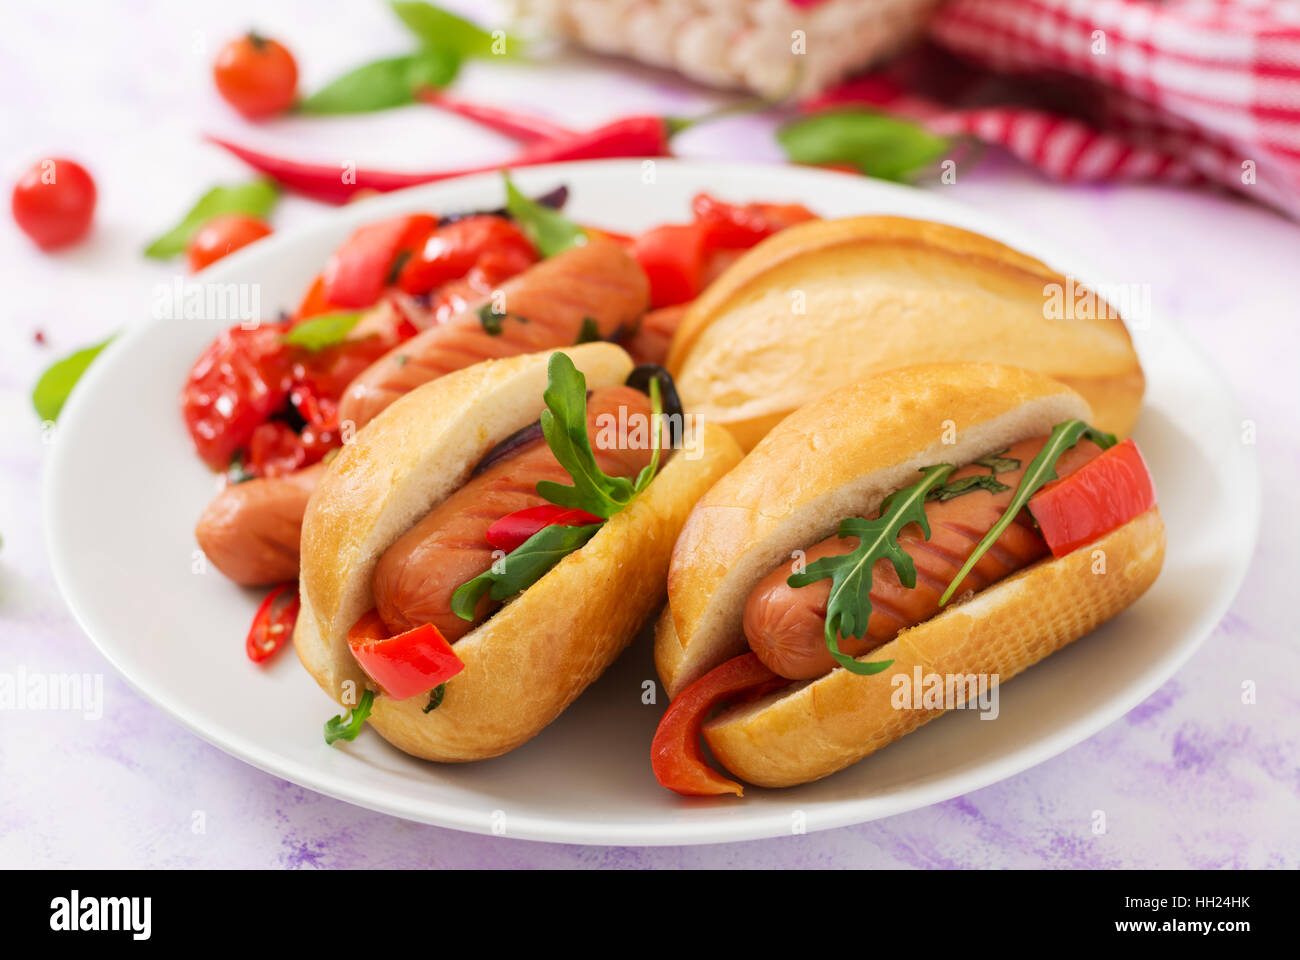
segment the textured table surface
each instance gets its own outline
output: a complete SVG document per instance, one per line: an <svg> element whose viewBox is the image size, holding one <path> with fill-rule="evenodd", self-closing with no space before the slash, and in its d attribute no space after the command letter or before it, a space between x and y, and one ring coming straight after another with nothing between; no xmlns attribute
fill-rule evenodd
<svg viewBox="0 0 1300 960"><path fill-rule="evenodd" d="M629 849L562 846L469 835L405 822L325 798L244 765L194 736L131 690L104 662L67 612L51 578L38 517L45 446L28 398L34 378L52 359L146 315L150 289L176 269L144 261L138 249L212 183L242 178L240 165L199 141L200 130L242 130L211 89L207 68L219 42L251 24L291 45L309 87L352 64L407 47L405 34L381 4L349 4L324 17L319 3L226 2L217 8L168 3L54 5L24 0L9 8L0 40L0 173L6 186L39 155L70 154L90 166L101 192L95 232L87 244L54 257L39 256L4 216L0 229L0 672L87 673L103 676L103 718L56 712L0 712L0 866L327 867L973 867L1296 866L1300 861L1300 667L1295 610L1300 454L1300 370L1294 286L1300 255L1300 227L1266 210L1225 196L1147 187L1065 188L992 157L940 190L1066 240L1115 279L1151 284L1154 310L1182 328L1222 366L1257 433L1266 518L1252 569L1229 614L1186 666L1148 701L1085 743L1029 771L965 797L879 822L787 839L693 848ZM708 94L657 73L574 59L537 66L472 65L459 88L486 100L534 104L577 126L630 111L688 112L714 103ZM284 121L242 136L306 156L329 158L346 142L360 163L413 167L501 157L508 144L422 107L359 119ZM686 157L776 161L769 120L751 116L687 132L676 144ZM278 227L306 223L326 210L291 198L275 214ZM1242 704L1242 682L1256 683L1257 703ZM1094 810L1106 811L1107 832L1093 835ZM204 811L206 832L191 830L195 810Z"/></svg>

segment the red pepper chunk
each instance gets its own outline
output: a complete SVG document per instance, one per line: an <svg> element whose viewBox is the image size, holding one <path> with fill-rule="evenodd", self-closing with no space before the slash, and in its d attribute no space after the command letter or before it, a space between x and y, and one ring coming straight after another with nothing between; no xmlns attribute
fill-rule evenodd
<svg viewBox="0 0 1300 960"><path fill-rule="evenodd" d="M1111 448L1065 477L1047 484L1028 501L1028 509L1036 521L1054 557L1060 557L1097 540L1150 509L1157 503L1151 476L1140 451L1133 440L1129 439Z"/></svg>
<svg viewBox="0 0 1300 960"><path fill-rule="evenodd" d="M287 583L274 588L258 608L246 638L246 652L250 660L259 663L265 661L282 647L293 633L300 606L300 600L296 583Z"/></svg>
<svg viewBox="0 0 1300 960"><path fill-rule="evenodd" d="M437 220L426 213L398 217L361 227L332 255L323 272L321 293L325 301L342 308L356 309L369 306L377 301L387 284L389 275L399 254L414 249L435 229Z"/></svg>
<svg viewBox="0 0 1300 960"><path fill-rule="evenodd" d="M449 282L466 276L474 267L485 266L493 277L505 279L520 272L538 259L535 248L518 226L505 218L491 215L476 215L452 222L432 231L414 251L399 273L396 284L405 292L414 295L425 294Z"/></svg>
<svg viewBox="0 0 1300 960"><path fill-rule="evenodd" d="M652 309L686 302L695 298L702 289L706 255L707 228L699 222L687 225L664 225L650 229L637 237L633 247L633 255L649 278Z"/></svg>
<svg viewBox="0 0 1300 960"><path fill-rule="evenodd" d="M812 212L797 204L784 205L757 203L729 204L704 193L695 196L691 205L697 221L705 227L709 249L733 250L749 248L788 226L816 218Z"/></svg>
<svg viewBox="0 0 1300 960"><path fill-rule="evenodd" d="M543 504L538 506L524 509L505 515L491 524L485 535L489 544L498 549L508 552L512 551L545 527L553 525L568 526L584 526L603 523L604 519L581 510L552 504Z"/></svg>
<svg viewBox="0 0 1300 960"><path fill-rule="evenodd" d="M425 624L395 636L387 636L387 628L373 607L355 623L348 633L348 644L359 665L392 699L403 700L427 692L445 682L463 670L464 665L437 628L431 624Z"/></svg>
<svg viewBox="0 0 1300 960"><path fill-rule="evenodd" d="M752 699L791 683L765 667L754 653L750 652L725 662L691 684L674 699L661 719L652 743L651 752L652 767L657 780L663 786L685 796L744 795L740 784L721 775L706 764L701 743L702 727L710 712L723 701Z"/></svg>

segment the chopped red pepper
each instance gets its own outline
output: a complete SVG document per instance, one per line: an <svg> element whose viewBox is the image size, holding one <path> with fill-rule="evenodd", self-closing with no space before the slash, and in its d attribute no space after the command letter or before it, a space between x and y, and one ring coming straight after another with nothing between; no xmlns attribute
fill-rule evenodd
<svg viewBox="0 0 1300 960"><path fill-rule="evenodd" d="M706 255L707 228L698 223L686 225L664 225L650 229L636 238L633 253L650 281L651 307L657 308L686 302L696 297L702 288Z"/></svg>
<svg viewBox="0 0 1300 960"><path fill-rule="evenodd" d="M487 542L495 548L509 552L515 549L538 532L548 526L584 526L603 523L603 519L579 509L565 507L553 504L543 504L538 506L524 509L503 516L490 525L486 533Z"/></svg>
<svg viewBox="0 0 1300 960"><path fill-rule="evenodd" d="M1054 557L1060 557L1097 540L1150 509L1157 503L1152 478L1140 451L1131 438L1112 447L1068 475L1046 485L1029 500L1028 507Z"/></svg>
<svg viewBox="0 0 1300 960"><path fill-rule="evenodd" d="M246 653L253 662L264 662L283 646L292 634L300 607L300 599L296 583L287 583L274 588L263 601L258 609L246 638Z"/></svg>
<svg viewBox="0 0 1300 960"><path fill-rule="evenodd" d="M493 275L507 278L521 271L538 259L536 250L521 229L514 223L502 217L489 215L476 215L452 222L432 231L404 264L397 278L397 285L406 293L418 296L464 276L486 259L491 261Z"/></svg>
<svg viewBox="0 0 1300 960"><path fill-rule="evenodd" d="M399 254L416 249L436 227L437 220L429 214L416 214L397 217L361 227L332 255L322 274L323 284L321 292L327 302L345 308L366 308L378 300L386 285Z"/></svg>
<svg viewBox="0 0 1300 960"><path fill-rule="evenodd" d="M664 787L686 796L709 796L730 793L740 796L744 793L740 784L719 774L706 763L701 743L702 727L710 712L721 703L756 698L792 682L766 668L754 653L750 652L728 660L691 684L674 699L661 719L653 740L651 750L652 767L657 780Z"/></svg>
<svg viewBox="0 0 1300 960"><path fill-rule="evenodd" d="M783 205L758 203L729 204L702 193L694 198L692 205L697 222L705 226L707 233L707 243L710 248L735 249L747 249L790 225L816 218L815 214L798 204Z"/></svg>
<svg viewBox="0 0 1300 960"><path fill-rule="evenodd" d="M388 636L386 626L373 608L355 623L348 633L349 646L359 665L392 699L403 700L431 690L464 670L464 665L437 628L429 623L395 636Z"/></svg>

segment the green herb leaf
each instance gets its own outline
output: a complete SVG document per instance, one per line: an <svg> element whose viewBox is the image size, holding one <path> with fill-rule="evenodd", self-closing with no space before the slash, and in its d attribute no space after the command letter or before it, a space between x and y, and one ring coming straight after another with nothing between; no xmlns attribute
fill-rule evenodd
<svg viewBox="0 0 1300 960"><path fill-rule="evenodd" d="M255 475L248 471L244 463L244 454L240 451L236 451L232 456L227 469L226 475L227 485L235 485L255 479Z"/></svg>
<svg viewBox="0 0 1300 960"><path fill-rule="evenodd" d="M976 547L940 598L940 606L944 606L970 571L1012 522L1034 493L1047 483L1057 478L1056 465L1061 455L1085 436L1104 450L1117 443L1115 436L1097 430L1081 420L1073 419L1056 425L1044 446L1026 468L1016 492L1003 514Z"/></svg>
<svg viewBox="0 0 1300 960"><path fill-rule="evenodd" d="M34 387L32 397L33 406L42 421L52 421L57 419L72 389L93 360L114 338L110 337L99 344L79 350L72 354L57 361L45 370Z"/></svg>
<svg viewBox="0 0 1300 960"><path fill-rule="evenodd" d="M649 380L649 387L651 404L652 454L650 463L646 465L638 475L634 485L633 496L637 495L647 487L657 473L661 451L660 447L661 433L660 427L662 411L661 389L658 376Z"/></svg>
<svg viewBox="0 0 1300 960"><path fill-rule="evenodd" d="M991 493L998 493L1011 489L1008 485L999 481L992 475L973 475L957 479L931 490L927 496L927 501L945 502L958 496L978 490L985 490Z"/></svg>
<svg viewBox="0 0 1300 960"><path fill-rule="evenodd" d="M430 698L427 704L423 709L423 713L427 714L436 709L441 705L444 699L447 684L444 682L433 689L430 694Z"/></svg>
<svg viewBox="0 0 1300 960"><path fill-rule="evenodd" d="M342 343L362 317L362 312L335 312L315 316L293 327L279 338L283 343L304 348L314 352Z"/></svg>
<svg viewBox="0 0 1300 960"><path fill-rule="evenodd" d="M589 316L585 316L582 321L581 327L575 345L580 345L586 343L601 340L598 325L595 319Z"/></svg>
<svg viewBox="0 0 1300 960"><path fill-rule="evenodd" d="M893 661L860 662L838 650L838 636L855 637L865 636L872 608L870 594L874 564L881 559L889 559L904 587L913 588L916 582L916 565L898 542L899 532L910 523L917 523L928 540L930 530L924 507L928 493L956 469L951 464L939 464L923 469L921 480L892 494L883 501L879 517L872 520L854 517L842 521L837 532L840 537L859 537L859 546L847 554L825 557L809 565L803 573L792 575L786 582L793 587L801 587L823 579L831 579L832 584L827 606L825 633L828 648L836 662L852 673L870 675L886 669Z"/></svg>
<svg viewBox="0 0 1300 960"><path fill-rule="evenodd" d="M557 351L548 360L548 386L543 395L546 406L539 417L543 433L554 455L574 481L573 487L545 480L537 483L537 492L547 500L558 505L585 510L594 515L607 518L625 508L637 492L636 484L625 478L608 476L598 466L588 438L586 404L586 380L566 354Z"/></svg>
<svg viewBox="0 0 1300 960"><path fill-rule="evenodd" d="M817 113L791 121L778 129L777 138L791 161L807 164L850 164L865 175L893 181L906 181L941 158L950 149L950 141L930 133L915 123L863 110L835 110Z"/></svg>
<svg viewBox="0 0 1300 960"><path fill-rule="evenodd" d="M189 211L179 224L149 244L144 251L145 256L157 259L167 259L184 251L192 235L207 221L219 215L237 213L264 218L272 211L278 197L278 191L274 184L265 180L256 180L249 183L214 187L202 196Z"/></svg>
<svg viewBox="0 0 1300 960"><path fill-rule="evenodd" d="M351 711L349 719L345 721L343 715L336 715L324 724L324 737L327 744L331 744L340 739L351 741L357 737L370 713L373 704L374 694L372 690L365 690L359 702Z"/></svg>
<svg viewBox="0 0 1300 960"><path fill-rule="evenodd" d="M584 545L600 529L601 523L585 526L570 526L552 525L544 527L506 556L499 564L501 572L490 570L476 577L457 588L452 597L451 610L459 617L468 621L473 621L475 607L486 592L495 602L502 602L530 587L565 556Z"/></svg>
<svg viewBox="0 0 1300 960"><path fill-rule="evenodd" d="M519 225L543 257L548 258L575 246L581 246L587 242L587 232L559 212L543 205L523 194L514 184L507 171L503 171L506 194L506 211Z"/></svg>
<svg viewBox="0 0 1300 960"><path fill-rule="evenodd" d="M1013 471L1020 468L1021 461L1016 458L1005 458L1001 456L1010 450L1008 448L993 454L989 454L972 462L977 465L988 467L994 474Z"/></svg>
<svg viewBox="0 0 1300 960"><path fill-rule="evenodd" d="M449 50L463 57L513 56L520 42L507 34L504 38L504 48L502 54L496 54L493 48L494 39L492 34L468 20L426 2L407 2L396 0L390 4L396 14L425 47Z"/></svg>
<svg viewBox="0 0 1300 960"><path fill-rule="evenodd" d="M414 54L377 60L351 70L303 100L298 108L301 112L316 115L350 114L377 111L413 103L419 90L426 87L445 87L454 79L459 69L460 59L454 50L443 48L428 48Z"/></svg>

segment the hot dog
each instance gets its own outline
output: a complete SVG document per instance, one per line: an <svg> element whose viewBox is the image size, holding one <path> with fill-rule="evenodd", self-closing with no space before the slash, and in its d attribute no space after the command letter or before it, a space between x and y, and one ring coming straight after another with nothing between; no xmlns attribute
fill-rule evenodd
<svg viewBox="0 0 1300 960"><path fill-rule="evenodd" d="M369 725L400 749L426 759L454 763L505 754L541 731L611 663L660 604L673 541L694 501L740 459L740 450L724 429L705 424L669 458L646 449L632 421L668 394L669 382L647 387L659 400L623 384L648 382L622 349L608 342L481 363L417 387L376 416L327 466L303 518L299 615L293 638L300 660L325 691L346 707L369 708ZM501 519L545 498L563 512L576 509L589 519L542 528L498 558L486 541ZM612 444L601 438L602 416L615 413L628 424L627 440ZM540 419L544 439L537 441L529 429Z"/></svg>
<svg viewBox="0 0 1300 960"><path fill-rule="evenodd" d="M665 786L686 794L741 793L741 786L705 766L697 744L700 735L727 771L754 785L789 786L825 777L861 759L942 712L943 708L895 709L893 677L910 677L914 668L953 675L984 674L1003 682L1127 608L1156 580L1163 559L1164 533L1149 476L1137 448L1089 426L1089 404L1067 386L1026 370L990 364L933 364L889 371L834 391L788 416L696 505L677 542L669 572L669 606L657 624L656 665L672 700L651 748L655 773ZM707 713L725 699L731 706L706 723Z"/></svg>

